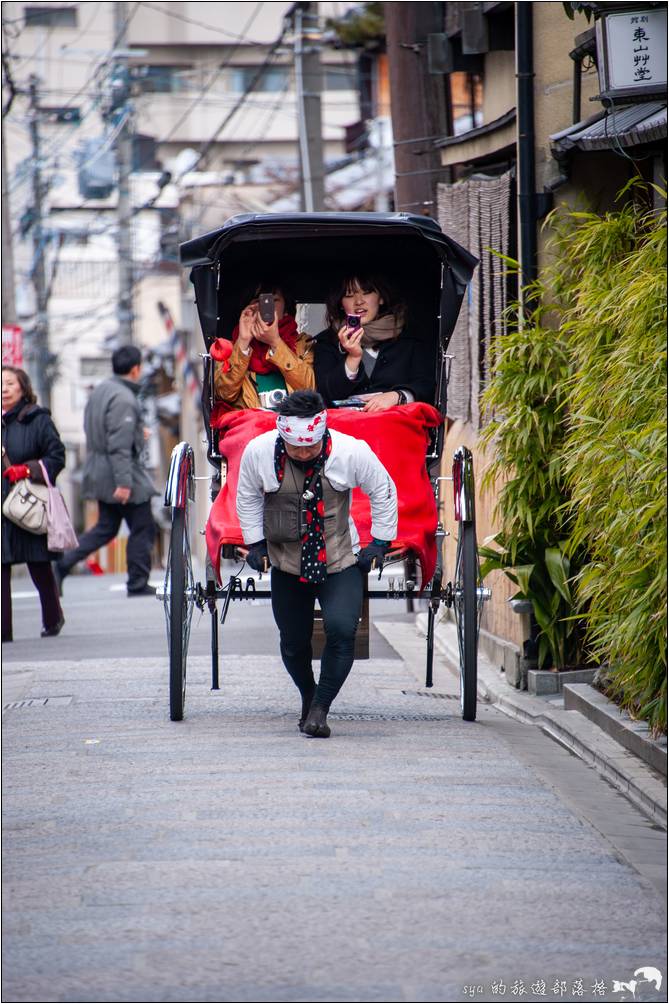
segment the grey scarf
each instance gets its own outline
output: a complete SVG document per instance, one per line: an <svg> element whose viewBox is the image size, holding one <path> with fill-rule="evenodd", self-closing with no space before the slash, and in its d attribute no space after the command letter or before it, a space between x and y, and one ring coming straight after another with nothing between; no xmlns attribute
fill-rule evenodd
<svg viewBox="0 0 669 1004"><path fill-rule="evenodd" d="M403 315L388 314L364 325L364 333L361 342L363 349L371 348L375 349L379 347L382 342L394 340L399 337L403 327Z"/></svg>

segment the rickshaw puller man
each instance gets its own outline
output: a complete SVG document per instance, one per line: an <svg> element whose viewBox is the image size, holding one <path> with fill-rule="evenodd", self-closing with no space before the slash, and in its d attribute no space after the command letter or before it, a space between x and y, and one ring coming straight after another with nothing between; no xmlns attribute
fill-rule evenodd
<svg viewBox="0 0 669 1004"><path fill-rule="evenodd" d="M236 504L244 540L249 548L247 563L259 572L270 562L272 610L279 630L282 661L303 697L299 730L312 737L328 738L327 713L353 666L355 638L363 599L364 577L375 564L380 565L397 531L397 494L394 482L367 443L327 427L325 404L317 392L304 390L286 397L278 407L277 429L257 436L245 447L240 466ZM358 533L350 515L351 489L359 487L370 497L372 543L360 550ZM318 686L312 671L312 638L315 600L321 605L325 636Z"/></svg>

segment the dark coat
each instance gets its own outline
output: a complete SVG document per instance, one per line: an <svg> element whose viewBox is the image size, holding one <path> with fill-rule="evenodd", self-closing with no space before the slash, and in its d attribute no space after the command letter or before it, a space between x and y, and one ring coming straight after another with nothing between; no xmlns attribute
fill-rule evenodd
<svg viewBox="0 0 669 1004"><path fill-rule="evenodd" d="M82 498L115 504L114 491L119 487L131 488L129 503L134 504L144 503L157 493L141 462L144 445L144 424L138 397L140 388L137 383L117 375L98 384L91 393L84 415L87 455L83 471Z"/></svg>
<svg viewBox="0 0 669 1004"><path fill-rule="evenodd" d="M56 429L48 409L24 401L14 407L2 417L2 445L11 464L27 464L30 468L31 479L43 485L44 481L38 461L42 459L53 485L65 465L65 448ZM3 517L2 522L2 564L15 564L27 562L44 562L60 556L47 550L47 534L37 535L27 532ZM2 477L2 498L3 502L12 486L7 479Z"/></svg>
<svg viewBox="0 0 669 1004"><path fill-rule="evenodd" d="M336 333L328 329L316 335L314 357L314 364L317 388L329 406L335 401L359 394L397 390L409 391L417 401L433 403L435 390L435 361L433 348L428 344L415 338L405 329L397 339L381 343L378 356L371 376L367 376L362 363L356 380L350 380L345 371L346 354L341 350Z"/></svg>

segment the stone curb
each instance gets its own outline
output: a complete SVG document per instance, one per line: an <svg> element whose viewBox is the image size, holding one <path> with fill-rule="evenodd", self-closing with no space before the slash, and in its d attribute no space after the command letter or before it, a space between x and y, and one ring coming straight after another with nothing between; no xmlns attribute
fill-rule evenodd
<svg viewBox="0 0 669 1004"><path fill-rule="evenodd" d="M568 710L550 701L510 688L493 665L479 652L478 665L478 692L480 698L520 721L536 725L594 768L655 822L667 829L667 789L660 776L630 751L624 748L596 724L576 710ZM450 671L459 674L459 660L456 628L453 622L442 620L435 628L435 648L443 657ZM427 613L417 615L415 626L418 633L426 635Z"/></svg>
<svg viewBox="0 0 669 1004"><path fill-rule="evenodd" d="M621 745L636 755L663 776L667 778L667 743L655 740L651 737L649 728L645 723L634 721L627 712L623 711L603 694L589 684L575 683L566 685L563 689L565 709L578 711L597 725Z"/></svg>

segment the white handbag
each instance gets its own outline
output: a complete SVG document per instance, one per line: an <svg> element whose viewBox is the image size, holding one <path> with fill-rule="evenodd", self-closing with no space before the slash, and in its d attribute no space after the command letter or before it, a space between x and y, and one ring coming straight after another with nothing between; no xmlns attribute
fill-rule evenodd
<svg viewBox="0 0 669 1004"><path fill-rule="evenodd" d="M39 485L31 482L27 477L16 482L10 490L2 506L3 515L20 528L32 534L39 535L47 533L49 490L47 485Z"/></svg>

